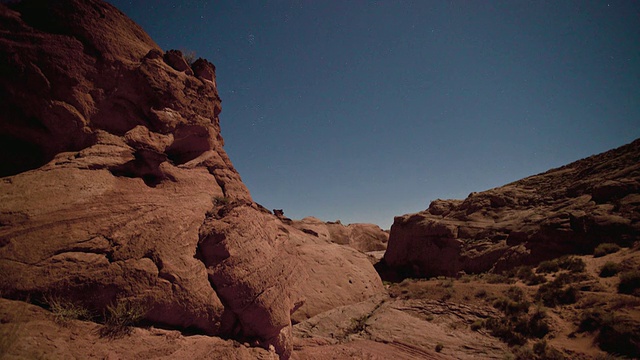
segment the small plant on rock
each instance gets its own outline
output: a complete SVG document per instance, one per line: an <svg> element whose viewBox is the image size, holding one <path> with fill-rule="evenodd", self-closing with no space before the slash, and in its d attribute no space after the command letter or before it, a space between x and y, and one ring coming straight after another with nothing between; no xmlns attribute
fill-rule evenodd
<svg viewBox="0 0 640 360"><path fill-rule="evenodd" d="M147 313L148 309L138 303L136 303L126 300L121 300L107 306L105 316L105 322L100 332L103 337L116 338L128 335L132 332L132 327L140 322Z"/></svg>
<svg viewBox="0 0 640 360"><path fill-rule="evenodd" d="M54 316L54 321L60 325L67 325L72 320L92 320L92 315L88 309L72 302L55 297L51 297L44 300L48 303L50 310Z"/></svg>

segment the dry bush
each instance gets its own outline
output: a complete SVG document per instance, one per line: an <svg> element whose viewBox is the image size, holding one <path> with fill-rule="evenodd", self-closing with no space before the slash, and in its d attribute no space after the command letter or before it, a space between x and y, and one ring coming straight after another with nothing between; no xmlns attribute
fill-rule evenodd
<svg viewBox="0 0 640 360"><path fill-rule="evenodd" d="M593 252L594 257L601 257L606 255L609 254L617 252L620 250L620 246L614 243L601 243L603 244L599 244L594 250L594 254Z"/></svg>

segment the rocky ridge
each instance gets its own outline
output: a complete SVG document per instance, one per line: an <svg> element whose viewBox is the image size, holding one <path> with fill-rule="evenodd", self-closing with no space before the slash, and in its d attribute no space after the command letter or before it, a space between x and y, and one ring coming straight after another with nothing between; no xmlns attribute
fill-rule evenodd
<svg viewBox="0 0 640 360"><path fill-rule="evenodd" d="M609 242L627 246L640 239L640 139L628 145L487 191L471 194L464 200L435 200L425 211L396 217L392 226L387 250L384 257L384 265L392 270L392 275L425 277L442 275L455 276L462 272L475 273L504 270L518 265L533 264L563 255L591 253L598 244Z"/></svg>
<svg viewBox="0 0 640 360"><path fill-rule="evenodd" d="M330 243L286 224L254 202L224 150L219 119L222 105L216 89L215 66L202 58L189 65L179 51L162 51L141 28L112 6L99 0L25 0L8 7L0 4L0 147L0 280L1 297L35 302L47 307L47 299L60 298L99 314L117 303L139 304L145 308L144 321L157 326L236 339L276 351L281 358L288 358L292 352L291 320L300 321L334 307L358 302L383 291L381 282L367 257L351 248Z"/></svg>

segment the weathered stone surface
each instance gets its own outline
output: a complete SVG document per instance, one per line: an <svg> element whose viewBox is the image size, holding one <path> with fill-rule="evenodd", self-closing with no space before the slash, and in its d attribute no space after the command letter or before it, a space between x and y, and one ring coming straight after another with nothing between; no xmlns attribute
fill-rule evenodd
<svg viewBox="0 0 640 360"><path fill-rule="evenodd" d="M191 336L183 336L179 331L150 328L135 328L130 336L118 338L106 338L100 336L101 325L95 323L75 320L69 320L64 323L57 322L54 315L39 307L19 301L0 299L0 332L3 336L2 341L2 359L35 359L39 358L56 359L184 359L202 360L214 358L219 359L250 360L276 360L280 357L274 352L258 348L251 348L232 340L224 340L220 338L199 335Z"/></svg>
<svg viewBox="0 0 640 360"><path fill-rule="evenodd" d="M386 249L389 233L383 230L374 224L357 223L355 224L343 225L339 222L324 222L314 217L308 217L290 222L292 226L314 236L339 244L350 246L362 252L380 251Z"/></svg>
<svg viewBox="0 0 640 360"><path fill-rule="evenodd" d="M291 313L301 320L331 308L356 302L383 291L381 281L364 255L292 228L254 202L223 148L218 115L221 110L213 65L205 60L195 61L193 75L181 62L166 54L135 24L110 5L98 0L22 1L10 7L0 5L0 156L0 290L3 297L38 301L51 296L72 300L100 315L108 305L122 301L144 304L148 311L145 320L154 324L227 336L267 348L272 345L281 358L287 358L292 350Z"/></svg>
<svg viewBox="0 0 640 360"><path fill-rule="evenodd" d="M436 200L423 212L395 217L384 262L387 266L404 276L457 275L460 271L473 272L503 269L523 264L530 264L565 254L590 252L598 243L611 242L628 245L640 238L640 139L630 144L501 187L478 193L472 193L464 200Z"/></svg>

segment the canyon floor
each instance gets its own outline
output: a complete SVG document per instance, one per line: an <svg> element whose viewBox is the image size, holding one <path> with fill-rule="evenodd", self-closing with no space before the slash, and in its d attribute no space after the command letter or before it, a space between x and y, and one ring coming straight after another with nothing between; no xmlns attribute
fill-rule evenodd
<svg viewBox="0 0 640 360"><path fill-rule="evenodd" d="M294 345L293 359L517 359L614 359L616 354L629 357L637 356L640 321L640 298L631 294L619 294L620 274L631 273L640 266L640 245L602 256L586 255L545 262L536 267L523 267L501 274L464 275L458 278L406 279L400 282L385 282L386 292L359 303L330 310L293 325ZM255 347L251 344L126 322L120 329L115 324L74 319L84 313L70 305L58 304L35 304L25 301L0 299L1 359L61 359L66 358L127 359L211 358L213 353L217 358L240 359L276 359L276 352ZM605 277L600 274L605 264L617 264L617 274Z"/></svg>

